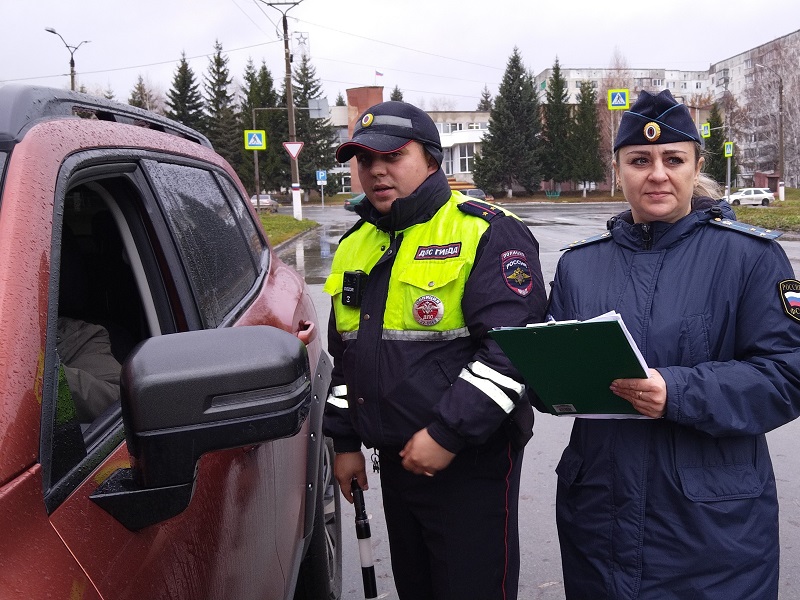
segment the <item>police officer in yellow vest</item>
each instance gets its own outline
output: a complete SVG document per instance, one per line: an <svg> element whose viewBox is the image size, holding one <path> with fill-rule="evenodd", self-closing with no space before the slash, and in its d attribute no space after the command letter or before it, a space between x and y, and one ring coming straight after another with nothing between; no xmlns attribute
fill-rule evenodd
<svg viewBox="0 0 800 600"><path fill-rule="evenodd" d="M516 599L520 566L517 515L522 449L530 437L533 415L522 379L487 333L492 328L542 321L546 303L536 241L522 221L492 205L477 202L451 190L441 166L443 154L437 127L425 112L404 102L385 102L369 108L356 123L352 139L336 150L339 163L355 157L366 200L356 209L361 219L341 240L324 290L333 297L328 348L334 360L333 379L326 407L325 432L333 438L336 452L335 473L345 497L352 502L350 483L354 477L364 490L368 488L362 445L377 450L396 589L401 600Z"/></svg>

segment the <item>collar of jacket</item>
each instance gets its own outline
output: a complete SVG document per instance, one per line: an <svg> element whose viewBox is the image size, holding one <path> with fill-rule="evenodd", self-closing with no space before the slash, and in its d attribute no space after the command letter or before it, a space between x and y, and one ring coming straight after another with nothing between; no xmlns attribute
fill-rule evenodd
<svg viewBox="0 0 800 600"><path fill-rule="evenodd" d="M374 225L380 230L391 233L403 230L413 225L428 221L449 199L452 193L443 170L439 169L428 177L413 193L404 198L399 198L392 204L389 214L381 215L368 200L359 204L356 208L356 212L365 220Z"/></svg>
<svg viewBox="0 0 800 600"><path fill-rule="evenodd" d="M607 223L607 227L612 233L614 240L621 245L636 250L642 250L645 237L650 236L650 249L664 249L680 242L693 233L696 228L704 225L711 219L719 216L729 219L736 220L735 214L731 206L724 200L716 200L706 197L694 197L692 201L692 210L688 215L673 223L669 223L657 221L645 224L633 222L631 209L626 210L611 218ZM644 225L649 227L644 232Z"/></svg>

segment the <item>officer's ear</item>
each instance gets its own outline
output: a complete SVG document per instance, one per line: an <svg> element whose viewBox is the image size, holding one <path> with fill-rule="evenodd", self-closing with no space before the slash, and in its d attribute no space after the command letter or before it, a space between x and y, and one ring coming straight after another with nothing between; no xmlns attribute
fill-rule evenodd
<svg viewBox="0 0 800 600"><path fill-rule="evenodd" d="M424 150L425 157L427 162L428 173L430 174L434 173L439 170L440 166L434 157L426 150Z"/></svg>

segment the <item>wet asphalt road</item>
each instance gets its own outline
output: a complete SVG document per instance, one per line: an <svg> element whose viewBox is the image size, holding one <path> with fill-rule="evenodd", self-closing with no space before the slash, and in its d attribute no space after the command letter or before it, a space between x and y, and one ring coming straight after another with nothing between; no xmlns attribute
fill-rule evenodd
<svg viewBox="0 0 800 600"><path fill-rule="evenodd" d="M556 476L554 470L569 435L572 420L537 413L533 440L526 446L520 494L521 567L519 599L524 600L563 600L564 594L554 510ZM604 231L607 219L628 206L623 203L555 204L546 203L502 204L526 221L540 245L540 257L545 283L552 279L562 247L567 243ZM780 600L791 600L800 597L800 479L797 475L797 441L800 437L800 419L767 434L776 475L781 509L781 563ZM325 335L331 301L322 291L339 238L358 219L354 214L344 210L341 205L323 207L303 205L303 217L319 222L321 227L277 248L278 256L305 276L319 315L321 332ZM365 502L371 517L372 540L379 598L397 598L392 579L387 536L383 519L379 476L371 475ZM363 593L357 541L355 537L353 508L343 501L343 600L356 600L364 597ZM787 239L785 235L782 244L793 265L796 274L800 274L800 240ZM282 207L282 212L291 214L291 208Z"/></svg>

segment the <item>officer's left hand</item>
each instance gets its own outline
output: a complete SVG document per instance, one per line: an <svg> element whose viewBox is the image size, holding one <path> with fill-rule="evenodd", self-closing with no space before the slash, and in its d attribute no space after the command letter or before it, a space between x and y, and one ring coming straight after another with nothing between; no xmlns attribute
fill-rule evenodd
<svg viewBox="0 0 800 600"><path fill-rule="evenodd" d="M610 388L613 393L631 403L635 410L646 416L654 418L661 418L666 412L667 390L665 381L656 369L649 369L649 379L619 379L612 382Z"/></svg>
<svg viewBox="0 0 800 600"><path fill-rule="evenodd" d="M447 450L440 445L431 437L426 429L421 429L411 438L400 453L403 468L415 474L431 476L447 467L455 456L455 454Z"/></svg>

